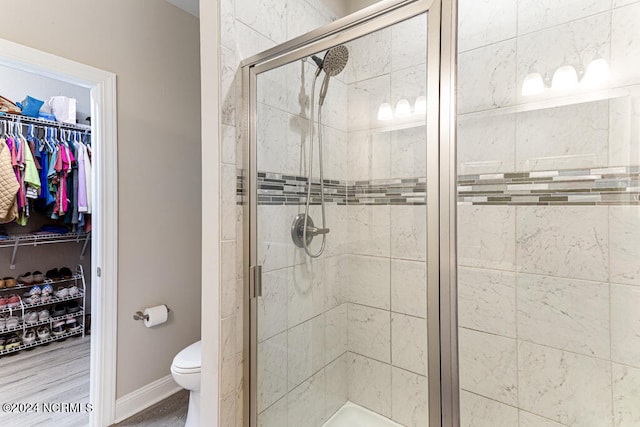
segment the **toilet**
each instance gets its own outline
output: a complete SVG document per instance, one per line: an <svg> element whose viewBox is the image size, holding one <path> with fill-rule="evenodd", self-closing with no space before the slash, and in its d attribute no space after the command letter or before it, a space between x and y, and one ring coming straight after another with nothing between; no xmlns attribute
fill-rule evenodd
<svg viewBox="0 0 640 427"><path fill-rule="evenodd" d="M200 402L201 380L201 340L181 350L174 358L171 367L171 371L173 378L178 385L185 389L190 390L188 412L185 427L199 427L200 423Z"/></svg>

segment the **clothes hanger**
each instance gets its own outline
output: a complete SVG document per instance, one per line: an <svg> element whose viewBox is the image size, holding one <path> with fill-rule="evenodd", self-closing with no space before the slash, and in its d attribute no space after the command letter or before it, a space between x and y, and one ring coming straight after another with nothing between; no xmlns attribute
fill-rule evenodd
<svg viewBox="0 0 640 427"><path fill-rule="evenodd" d="M56 152L58 148L53 138L53 129L47 126L46 131L46 139L50 152L52 153Z"/></svg>
<svg viewBox="0 0 640 427"><path fill-rule="evenodd" d="M92 137L88 130L85 130L84 136L84 140L85 146L90 150L88 151L92 152Z"/></svg>

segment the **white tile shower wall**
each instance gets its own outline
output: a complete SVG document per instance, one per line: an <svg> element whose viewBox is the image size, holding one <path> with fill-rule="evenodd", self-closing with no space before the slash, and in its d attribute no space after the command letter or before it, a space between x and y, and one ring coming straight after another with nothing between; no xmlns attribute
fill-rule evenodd
<svg viewBox="0 0 640 427"><path fill-rule="evenodd" d="M510 405L514 406L518 403L517 385L517 363L516 340L467 329L461 329L459 337L460 359L460 384L463 389L501 402Z"/></svg>
<svg viewBox="0 0 640 427"><path fill-rule="evenodd" d="M516 136L515 140L516 164L516 171L554 170L561 169L594 168L609 164L608 157L609 115L609 101L605 100L560 107L533 111L516 115Z"/></svg>
<svg viewBox="0 0 640 427"><path fill-rule="evenodd" d="M407 426L423 426L427 421L426 344L427 340L426 247L426 206L418 205L348 205L348 237L348 319L347 346L349 358L348 399ZM383 101L395 106L400 99L407 99L412 106L418 96L426 94L426 17L420 16L350 44L350 61L347 67L348 95L348 127L347 180L353 181L407 178L424 178L426 174L426 137L424 124L417 119L412 128L388 131L389 123L377 120L377 109Z"/></svg>
<svg viewBox="0 0 640 427"><path fill-rule="evenodd" d="M484 46L515 37L516 33L516 28L517 0L460 0L459 5L459 14L458 18L459 22L459 44L458 48L460 52L464 52L476 48Z"/></svg>
<svg viewBox="0 0 640 427"><path fill-rule="evenodd" d="M459 175L493 173L515 170L515 146L516 124L512 115L494 115L490 117L483 117L477 118L463 115L458 118L457 140L458 150L457 162Z"/></svg>
<svg viewBox="0 0 640 427"><path fill-rule="evenodd" d="M518 425L518 412L517 408L499 402L467 391L463 389L460 394L460 402L461 410L460 417L462 426L477 427L512 427Z"/></svg>
<svg viewBox="0 0 640 427"><path fill-rule="evenodd" d="M485 426L636 425L639 421L640 318L636 309L640 301L640 272L638 268L640 231L640 206L474 206L458 205L459 306L462 426ZM460 1L458 160L459 174L480 174L640 165L639 101L636 95L592 101L578 95L589 89L581 85L574 91L559 92L548 89L539 96L523 97L520 92L525 75L534 71L550 77L565 61L581 71L599 54L611 63L610 82L593 89L612 89L640 83L640 72L636 62L640 50L640 2L633 0L589 0L561 1L503 0L495 2ZM531 109L528 102L539 102L545 109ZM500 4L500 17L489 12Z"/></svg>
<svg viewBox="0 0 640 427"><path fill-rule="evenodd" d="M512 39L493 44L470 51L458 54L458 113L461 114L513 105L516 101L516 40Z"/></svg>
<svg viewBox="0 0 640 427"><path fill-rule="evenodd" d="M568 425L589 425L608 426L612 425L612 404L611 365L608 361L584 356L526 342L520 342L518 350L518 365L519 401L522 409Z"/></svg>

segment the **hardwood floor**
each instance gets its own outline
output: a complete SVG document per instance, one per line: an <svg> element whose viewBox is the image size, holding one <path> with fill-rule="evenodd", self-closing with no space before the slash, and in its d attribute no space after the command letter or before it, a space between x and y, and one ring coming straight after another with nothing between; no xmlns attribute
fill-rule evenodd
<svg viewBox="0 0 640 427"><path fill-rule="evenodd" d="M183 390L163 400L141 412L113 426L117 427L184 427L186 419L189 395L189 390Z"/></svg>
<svg viewBox="0 0 640 427"><path fill-rule="evenodd" d="M36 347L29 351L23 351L0 358L0 404L9 403L38 404L38 411L25 413L0 411L0 425L4 427L34 427L38 426L73 427L84 427L88 426L89 414L83 408L89 401L90 337L80 338L69 338L64 341L51 343L47 346ZM66 408L54 405L59 403L79 404L83 412L72 412L77 408L73 406ZM51 406L45 407L45 403Z"/></svg>
<svg viewBox="0 0 640 427"><path fill-rule="evenodd" d="M38 404L39 411L25 413L0 411L0 427L87 427L89 423L89 416L87 412L75 413L60 407L50 406L48 413L42 404L79 403L82 410L89 401L90 337L71 338L27 351L23 351L0 358L0 404L7 403ZM183 390L116 425L123 427L183 427L186 419L189 393Z"/></svg>

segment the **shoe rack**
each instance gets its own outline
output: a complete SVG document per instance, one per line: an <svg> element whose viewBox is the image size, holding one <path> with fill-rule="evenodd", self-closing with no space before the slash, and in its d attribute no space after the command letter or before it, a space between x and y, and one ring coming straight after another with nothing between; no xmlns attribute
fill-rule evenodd
<svg viewBox="0 0 640 427"><path fill-rule="evenodd" d="M46 279L41 283L24 284L18 283L14 286L0 289L0 298L12 295L17 295L19 301L15 307L8 307L0 309L0 315L7 318L10 316L18 318L18 325L7 328L5 320L4 328L0 329L0 341L4 338L6 342L0 345L0 357L26 349L73 337L85 335L84 320L86 304L86 283L83 269L81 265L77 265L75 272L69 277L58 280ZM30 291L34 286L38 286L42 289L48 284L54 289L49 297L33 303L25 299L23 294ZM28 328L35 331L42 326L47 326L49 330L49 336L45 338L38 338L37 333L34 341L26 344L21 340ZM24 319L26 313L30 311L38 312L43 309L47 309L50 314L48 318L26 323ZM62 321L66 321L75 317L76 329L67 329L57 335L53 333L54 325ZM79 310L69 313L65 309L65 313L53 316L55 306L67 305L71 301L78 302ZM73 295L56 296L57 291L65 288L69 289L75 286L78 292ZM6 348L10 337L19 337L19 344Z"/></svg>

